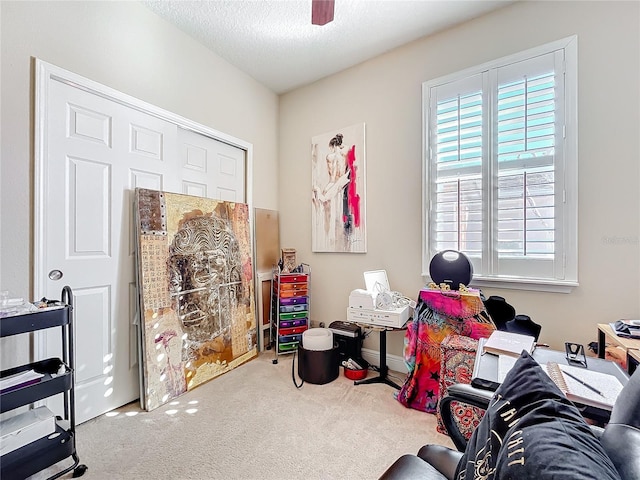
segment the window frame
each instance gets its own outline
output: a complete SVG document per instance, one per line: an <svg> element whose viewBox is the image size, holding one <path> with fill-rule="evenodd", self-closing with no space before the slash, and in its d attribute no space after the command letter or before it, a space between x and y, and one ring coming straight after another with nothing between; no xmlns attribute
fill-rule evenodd
<svg viewBox="0 0 640 480"><path fill-rule="evenodd" d="M562 144L559 149L563 151L562 168L554 167L556 175L554 183L561 185L560 196L555 205L561 205L560 211L555 214L559 224L555 227L560 236L562 259L564 276L563 278L537 278L522 276L491 275L476 273L471 283L475 287L489 287L567 293L571 292L578 284L578 127L577 104L578 93L577 70L577 35L568 37L539 46L424 82L422 86L423 142L422 183L422 275L429 281L429 261L436 252L430 252L430 239L429 218L431 206L431 182L430 105L430 89L452 82L458 82L476 75L495 75L497 68L561 50L564 50L564 137L557 141ZM483 175L483 210L489 211L491 193L497 179ZM487 158L489 162L495 162L494 153L496 138L487 138L487 145L483 145L482 156ZM483 124L483 129L488 129L487 123L494 121L493 105L487 100L482 107L486 120ZM489 262L497 262L495 247L488 248L490 258L483 258L483 267ZM489 242L496 242L489 233Z"/></svg>

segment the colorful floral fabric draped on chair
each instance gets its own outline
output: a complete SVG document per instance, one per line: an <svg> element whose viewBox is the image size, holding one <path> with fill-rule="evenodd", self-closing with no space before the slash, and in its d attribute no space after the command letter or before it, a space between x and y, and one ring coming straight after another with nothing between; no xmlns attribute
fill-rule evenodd
<svg viewBox="0 0 640 480"><path fill-rule="evenodd" d="M408 407L431 413L436 413L440 387L441 353L440 344L448 335L455 334L467 336L476 339L488 337L496 328L486 311L478 290L454 291L443 291L436 289L422 289L419 294L413 320L409 323L404 342L404 359L409 371L407 378L397 396L398 401Z"/></svg>

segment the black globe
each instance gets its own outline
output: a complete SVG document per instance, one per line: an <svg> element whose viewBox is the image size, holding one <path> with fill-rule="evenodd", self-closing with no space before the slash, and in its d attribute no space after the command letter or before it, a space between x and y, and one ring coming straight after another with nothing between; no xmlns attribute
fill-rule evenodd
<svg viewBox="0 0 640 480"><path fill-rule="evenodd" d="M473 267L467 256L460 252L453 250L445 250L434 255L430 263L429 270L430 275L434 283L439 284L444 283L449 285L451 290L458 290L460 284L468 286L473 276Z"/></svg>

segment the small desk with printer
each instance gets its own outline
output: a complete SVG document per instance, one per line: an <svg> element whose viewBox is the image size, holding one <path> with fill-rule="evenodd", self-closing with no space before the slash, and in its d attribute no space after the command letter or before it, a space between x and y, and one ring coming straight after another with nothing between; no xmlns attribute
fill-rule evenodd
<svg viewBox="0 0 640 480"><path fill-rule="evenodd" d="M347 309L347 320L350 322L381 327L403 328L412 314L412 304L416 305L413 301L396 292L391 291L385 270L364 272L366 289L357 289L352 291L349 297L349 305Z"/></svg>
<svg viewBox="0 0 640 480"><path fill-rule="evenodd" d="M380 356L379 375L367 379L354 381L354 385L374 383L384 383L397 389L401 387L387 378L388 371L386 355L386 331L391 330L404 330L408 321L412 316L414 302L398 293L391 291L385 270L364 272L366 289L357 289L352 291L349 297L349 305L347 309L347 322L339 322L354 324L361 328L379 332L379 346Z"/></svg>

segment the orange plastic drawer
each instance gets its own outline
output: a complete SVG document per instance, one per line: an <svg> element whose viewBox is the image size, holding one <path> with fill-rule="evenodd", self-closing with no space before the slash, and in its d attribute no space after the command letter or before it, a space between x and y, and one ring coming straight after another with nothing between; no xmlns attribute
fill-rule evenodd
<svg viewBox="0 0 640 480"><path fill-rule="evenodd" d="M303 283L283 283L279 286L281 291L285 291L307 289L307 283L305 282Z"/></svg>
<svg viewBox="0 0 640 480"><path fill-rule="evenodd" d="M293 290L287 291L283 291L280 293L280 297L283 298L288 298L302 296L306 296L307 294L307 290L305 287L305 289L298 291Z"/></svg>

